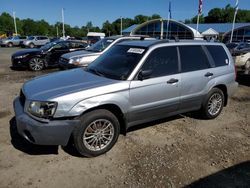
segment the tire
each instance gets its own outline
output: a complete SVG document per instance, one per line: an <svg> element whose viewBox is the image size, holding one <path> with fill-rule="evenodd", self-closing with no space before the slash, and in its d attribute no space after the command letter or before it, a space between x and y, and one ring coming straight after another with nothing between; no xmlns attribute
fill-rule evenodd
<svg viewBox="0 0 250 188"><path fill-rule="evenodd" d="M41 71L44 67L44 62L41 58L37 57L35 57L29 60L29 66L30 70L35 71Z"/></svg>
<svg viewBox="0 0 250 188"><path fill-rule="evenodd" d="M114 114L107 110L102 109L98 109L85 114L81 118L80 124L76 128L73 132L73 137L74 145L79 154L83 156L90 157L95 157L105 153L109 151L114 145L119 137L120 129L119 121Z"/></svg>
<svg viewBox="0 0 250 188"><path fill-rule="evenodd" d="M13 43L11 42L10 42L6 45L9 47L13 47Z"/></svg>
<svg viewBox="0 0 250 188"><path fill-rule="evenodd" d="M223 108L225 99L224 96L224 94L221 89L217 88L213 88L208 94L205 99L202 106L201 110L202 114L205 119L213 119L217 117L221 112Z"/></svg>
<svg viewBox="0 0 250 188"><path fill-rule="evenodd" d="M32 43L30 43L29 46L30 48L34 48L36 46Z"/></svg>
<svg viewBox="0 0 250 188"><path fill-rule="evenodd" d="M244 74L248 75L250 72L250 60L247 60L247 61L244 68L245 69Z"/></svg>

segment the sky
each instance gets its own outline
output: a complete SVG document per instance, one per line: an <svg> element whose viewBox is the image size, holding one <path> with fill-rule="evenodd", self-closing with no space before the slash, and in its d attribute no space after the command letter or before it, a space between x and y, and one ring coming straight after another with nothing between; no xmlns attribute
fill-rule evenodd
<svg viewBox="0 0 250 188"><path fill-rule="evenodd" d="M44 19L51 24L55 24L57 21L61 21L61 9L64 8L65 23L74 26L83 26L90 20L94 26L102 27L102 23L108 20L112 22L118 18L123 17L133 18L139 14L150 16L153 14L158 14L163 18L168 18L168 8L169 0L119 0L82 0L0 0L0 14L3 12L7 12L11 14L15 12L17 17L23 19L30 18L36 20ZM171 0L172 6L172 18L176 20L183 20L191 18L197 14L198 6L198 0ZM206 16L209 10L216 7L223 8L228 4L235 5L236 0L203 0L203 14ZM250 10L250 0L239 0L239 8Z"/></svg>

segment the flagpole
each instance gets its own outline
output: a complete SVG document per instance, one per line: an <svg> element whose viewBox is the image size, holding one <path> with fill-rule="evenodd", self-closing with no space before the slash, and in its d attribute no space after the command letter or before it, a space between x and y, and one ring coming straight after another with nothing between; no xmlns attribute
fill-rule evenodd
<svg viewBox="0 0 250 188"><path fill-rule="evenodd" d="M197 35L199 27L199 20L200 14L198 12L197 18L197 22L196 31L196 35Z"/></svg>
<svg viewBox="0 0 250 188"><path fill-rule="evenodd" d="M17 32L16 19L15 12L13 12L14 25L15 29L15 33L17 36Z"/></svg>
<svg viewBox="0 0 250 188"><path fill-rule="evenodd" d="M62 19L63 29L62 33L63 31L63 38L65 38L65 34L64 21L64 11L62 7Z"/></svg>
<svg viewBox="0 0 250 188"><path fill-rule="evenodd" d="M167 25L166 36L166 40L168 38L169 26L170 19L171 15L170 17L171 11L171 2L169 2L169 6L168 17Z"/></svg>
<svg viewBox="0 0 250 188"><path fill-rule="evenodd" d="M232 43L233 35L234 28L235 26L235 22L237 14L238 8L238 0L236 0L235 10L233 22L231 34L230 39L230 43Z"/></svg>
<svg viewBox="0 0 250 188"><path fill-rule="evenodd" d="M120 27L120 35L122 35L122 27L123 29L122 22L122 17L120 17L121 21L120 19L121 22Z"/></svg>

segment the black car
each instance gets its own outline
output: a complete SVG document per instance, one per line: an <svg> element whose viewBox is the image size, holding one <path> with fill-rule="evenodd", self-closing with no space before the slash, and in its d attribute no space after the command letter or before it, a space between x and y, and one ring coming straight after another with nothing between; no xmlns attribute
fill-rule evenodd
<svg viewBox="0 0 250 188"><path fill-rule="evenodd" d="M86 48L88 45L87 43L75 41L59 41L55 42L52 42L45 45L38 49L30 49L19 51L13 54L11 58L12 64L12 68L16 68L20 67L24 68L28 68L34 71L38 71L43 69L47 67L56 66L58 65L58 61L61 55L65 54L66 53L78 50L82 50Z"/></svg>

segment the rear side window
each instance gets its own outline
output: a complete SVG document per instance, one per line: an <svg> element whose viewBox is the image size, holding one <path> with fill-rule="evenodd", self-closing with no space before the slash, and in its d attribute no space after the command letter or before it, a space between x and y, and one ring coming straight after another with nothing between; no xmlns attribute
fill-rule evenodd
<svg viewBox="0 0 250 188"><path fill-rule="evenodd" d="M149 55L149 56L146 61L143 65L142 70L152 70L151 78L163 76L165 76L178 73L178 63L177 48L175 47L164 47L156 49Z"/></svg>
<svg viewBox="0 0 250 188"><path fill-rule="evenodd" d="M187 45L189 46L179 46L180 55L181 59L181 68L182 72L187 72L200 70L210 68L209 62L207 57L201 46L191 46Z"/></svg>
<svg viewBox="0 0 250 188"><path fill-rule="evenodd" d="M228 62L228 57L223 47L222 46L218 46L208 45L210 46L206 46L206 47L211 55L214 61L216 67L223 66L227 65L229 61Z"/></svg>

